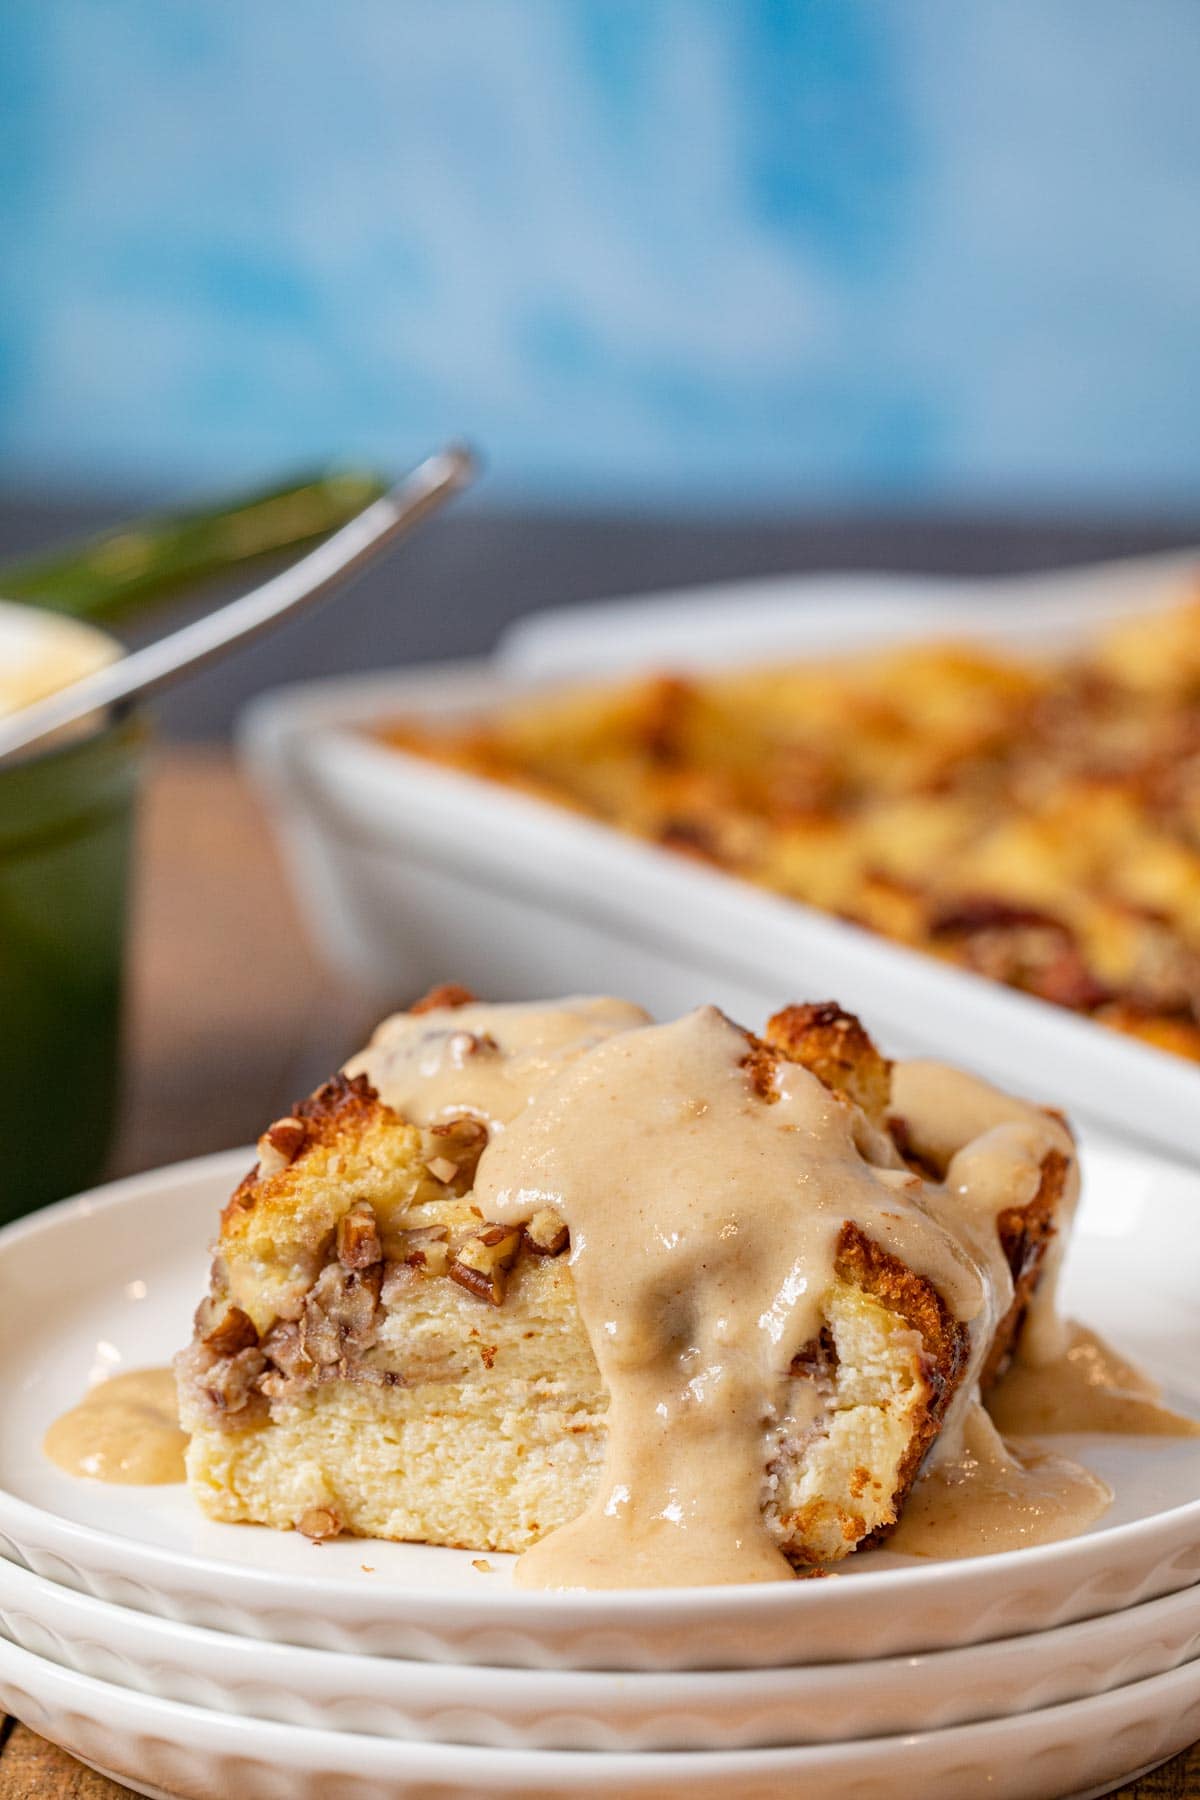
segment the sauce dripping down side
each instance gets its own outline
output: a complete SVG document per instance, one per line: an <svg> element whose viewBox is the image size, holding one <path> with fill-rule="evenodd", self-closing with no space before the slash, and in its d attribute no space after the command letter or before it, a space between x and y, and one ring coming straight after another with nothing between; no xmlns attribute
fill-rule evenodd
<svg viewBox="0 0 1200 1800"><path fill-rule="evenodd" d="M184 1455L189 1439L179 1425L174 1373L169 1369L153 1368L126 1372L108 1378L90 1390L82 1401L51 1424L44 1440L44 1453L64 1472L112 1484L161 1485L185 1481Z"/></svg>
<svg viewBox="0 0 1200 1800"><path fill-rule="evenodd" d="M765 1429L781 1406L790 1359L820 1331L840 1230L850 1220L935 1287L982 1351L1011 1296L1011 1279L996 1246L993 1212L977 1233L963 1220L963 1195L911 1176L892 1146L799 1064L779 1063L769 1095L757 1091L748 1068L749 1041L716 1008L705 1007L675 1022L612 1036L575 1061L490 1143L479 1163L474 1200L486 1219L515 1224L548 1205L568 1221L576 1296L609 1397L607 1461L596 1498L580 1518L546 1537L520 1560L517 1581L539 1587L658 1586L788 1579L793 1572L763 1523ZM1002 1154L1004 1195L1012 1172Z"/></svg>

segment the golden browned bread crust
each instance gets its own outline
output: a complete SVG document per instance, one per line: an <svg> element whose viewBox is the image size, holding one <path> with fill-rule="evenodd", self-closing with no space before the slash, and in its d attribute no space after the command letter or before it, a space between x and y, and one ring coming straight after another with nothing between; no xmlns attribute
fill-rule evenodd
<svg viewBox="0 0 1200 1800"><path fill-rule="evenodd" d="M404 1122L383 1105L364 1075L349 1078L339 1073L293 1107L291 1114L270 1124L260 1141L260 1159L241 1181L222 1213L222 1234L232 1238L242 1231L253 1210L283 1204L306 1172L305 1165L315 1151L332 1149L347 1138L358 1134L369 1124L400 1125Z"/></svg>
<svg viewBox="0 0 1200 1800"><path fill-rule="evenodd" d="M857 1226L848 1222L840 1233L835 1271L839 1277L880 1301L919 1332L924 1349L928 1399L899 1468L892 1504L894 1525L925 1458L939 1432L948 1407L965 1374L970 1356L970 1333L966 1325L953 1319L936 1289L879 1246ZM891 1527L886 1526L872 1534L873 1541L881 1541Z"/></svg>
<svg viewBox="0 0 1200 1800"><path fill-rule="evenodd" d="M997 1328L979 1379L985 1391L1002 1375L1009 1364L1052 1239L1056 1235L1069 1169L1067 1159L1061 1152L1051 1150L1043 1160L1039 1185L1033 1199L1023 1208L1007 1208L998 1215L997 1228L1014 1281L1014 1295L1010 1307Z"/></svg>
<svg viewBox="0 0 1200 1800"><path fill-rule="evenodd" d="M884 1126L891 1086L891 1063L881 1055L858 1018L833 1001L788 1006L771 1017L763 1033L765 1041L789 1060L801 1064L833 1091L846 1094L876 1126Z"/></svg>

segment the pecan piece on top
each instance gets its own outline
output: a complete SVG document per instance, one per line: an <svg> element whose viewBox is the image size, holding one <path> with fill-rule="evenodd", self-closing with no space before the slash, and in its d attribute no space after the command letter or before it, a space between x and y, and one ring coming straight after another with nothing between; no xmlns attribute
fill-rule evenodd
<svg viewBox="0 0 1200 1800"><path fill-rule="evenodd" d="M274 1121L260 1139L257 1146L259 1174L264 1177L272 1176L290 1165L304 1147L309 1132L303 1119L290 1116Z"/></svg>
<svg viewBox="0 0 1200 1800"><path fill-rule="evenodd" d="M508 1275L519 1253L522 1237L521 1228L492 1225L459 1246L448 1270L450 1278L480 1298L496 1306L503 1304Z"/></svg>
<svg viewBox="0 0 1200 1800"><path fill-rule="evenodd" d="M539 1256L556 1257L566 1249L569 1241L569 1232L566 1223L553 1208L543 1208L535 1212L524 1227L525 1240L532 1253Z"/></svg>
<svg viewBox="0 0 1200 1800"><path fill-rule="evenodd" d="M446 1185L458 1182L465 1188L473 1182L478 1161L488 1142L488 1129L481 1121L462 1115L431 1126L430 1133L436 1153L426 1164L427 1169Z"/></svg>

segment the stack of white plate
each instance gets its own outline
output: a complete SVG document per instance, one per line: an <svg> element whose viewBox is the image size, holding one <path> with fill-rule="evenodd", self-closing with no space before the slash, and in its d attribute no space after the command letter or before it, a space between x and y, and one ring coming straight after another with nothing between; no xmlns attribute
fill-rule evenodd
<svg viewBox="0 0 1200 1800"><path fill-rule="evenodd" d="M50 1211L0 1233L0 1342L7 1382L0 1451L0 1704L77 1755L146 1794L253 1800L395 1800L402 1796L716 1796L883 1800L935 1791L941 1800L1041 1800L1103 1792L1200 1737L1200 1439L1094 1440L1073 1447L1114 1486L1113 1509L1091 1533L1067 1544L942 1565L872 1551L832 1578L762 1588L540 1595L512 1588L509 1558L362 1541L313 1545L296 1536L205 1522L183 1488L106 1487L65 1477L39 1453L44 1428L100 1372L163 1362L187 1336L218 1208L246 1161L240 1153L138 1178ZM1155 1158L1096 1144L1085 1146L1086 1194L1068 1280L1068 1303L1163 1377L1175 1403L1200 1412L1200 1183L1193 1173Z"/></svg>

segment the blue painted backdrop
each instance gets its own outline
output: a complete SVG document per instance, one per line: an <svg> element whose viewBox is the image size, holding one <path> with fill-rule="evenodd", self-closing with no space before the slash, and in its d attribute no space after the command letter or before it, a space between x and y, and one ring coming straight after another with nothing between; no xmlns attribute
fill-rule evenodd
<svg viewBox="0 0 1200 1800"><path fill-rule="evenodd" d="M1194 505L1200 492L1200 0L0 0L0 475L104 484L214 482L339 449L398 459L457 431L490 450L495 492L564 500L732 499Z"/></svg>

